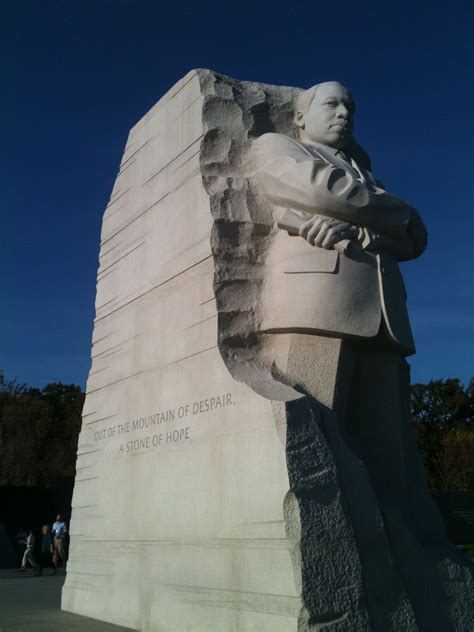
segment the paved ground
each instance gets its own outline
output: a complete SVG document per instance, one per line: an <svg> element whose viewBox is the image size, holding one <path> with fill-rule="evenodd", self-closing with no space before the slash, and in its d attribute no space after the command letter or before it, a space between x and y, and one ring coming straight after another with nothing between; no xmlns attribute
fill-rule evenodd
<svg viewBox="0 0 474 632"><path fill-rule="evenodd" d="M48 575L50 571L46 569L42 577L35 577L32 571L21 573L16 570L0 570L0 632L129 632L126 628L120 627L69 613L60 610L61 589L65 579L65 574L60 572L55 576Z"/></svg>

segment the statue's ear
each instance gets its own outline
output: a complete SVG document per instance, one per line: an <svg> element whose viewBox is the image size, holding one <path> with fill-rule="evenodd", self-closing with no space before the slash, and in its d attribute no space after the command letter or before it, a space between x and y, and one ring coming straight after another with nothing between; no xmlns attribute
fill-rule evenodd
<svg viewBox="0 0 474 632"><path fill-rule="evenodd" d="M305 117L303 112L299 110L295 113L294 119L296 124L299 128L304 129L305 124L304 121Z"/></svg>

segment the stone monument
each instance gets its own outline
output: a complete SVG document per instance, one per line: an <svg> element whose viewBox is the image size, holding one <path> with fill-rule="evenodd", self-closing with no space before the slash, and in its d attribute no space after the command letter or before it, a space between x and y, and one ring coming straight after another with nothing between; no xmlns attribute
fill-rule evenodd
<svg viewBox="0 0 474 632"><path fill-rule="evenodd" d="M71 549L62 601L63 609L144 631L330 632L464 631L473 628L472 565L447 542L442 522L423 482L422 467L411 429L408 395L409 369L404 357L415 352L398 262L418 257L426 247L426 232L418 212L373 177L368 155L352 136L354 103L348 90L334 81L307 90L232 80L208 70L196 70L177 83L131 131L103 223L91 367L80 438L71 524Z"/></svg>

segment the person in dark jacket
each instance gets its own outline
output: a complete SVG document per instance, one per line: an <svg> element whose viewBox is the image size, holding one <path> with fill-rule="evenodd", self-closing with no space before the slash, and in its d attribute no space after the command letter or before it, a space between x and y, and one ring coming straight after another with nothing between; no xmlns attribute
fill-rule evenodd
<svg viewBox="0 0 474 632"><path fill-rule="evenodd" d="M52 568L52 574L55 575L57 571L55 562L53 558L54 549L53 540L53 535L49 524L45 524L42 528L41 550L40 553L38 575L41 575L44 568L48 567Z"/></svg>

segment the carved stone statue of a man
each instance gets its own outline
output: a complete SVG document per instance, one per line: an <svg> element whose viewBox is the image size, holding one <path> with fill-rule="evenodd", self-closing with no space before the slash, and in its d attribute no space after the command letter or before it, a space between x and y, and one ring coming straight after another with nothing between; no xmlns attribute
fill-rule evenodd
<svg viewBox="0 0 474 632"><path fill-rule="evenodd" d="M273 240L266 259L268 277L262 292L260 331L264 334L293 334L289 346L271 342L276 370L287 384L312 397L337 415L339 427L355 452L360 455L372 476L373 483L382 500L397 506L397 498L406 496L407 478L402 462L406 449L401 420L405 413L408 397L407 366L402 357L414 353L414 345L406 308L406 293L397 262L415 258L423 252L427 244L426 230L416 210L389 192L371 175L368 157L352 138L355 105L348 90L335 81L316 85L300 94L296 104L295 120L299 133L299 140L279 134L265 134L256 140L253 147L256 188L272 205L280 230ZM278 347L285 348L284 356L279 357Z"/></svg>
<svg viewBox="0 0 474 632"><path fill-rule="evenodd" d="M403 357L416 352L406 309L406 293L397 262L418 258L426 248L427 232L416 209L391 193L371 174L369 157L352 136L355 106L349 91L338 82L326 82L298 94L295 111L296 137L267 132L253 142L250 187L257 205L270 210L278 229L271 232L265 255L265 277L261 286L258 314L259 361L283 389L276 395L259 390L269 398L286 400L287 434L287 459L290 481L297 503L300 524L289 532L299 531L303 598L311 625L332 621L336 629L413 630L448 630L452 620L442 579L428 551L433 542L445 542L444 527L424 484L422 468L410 423L409 394L409 367ZM360 573L368 620L360 613L354 619L348 612L357 610L350 587ZM350 559L349 550L357 550L361 571L348 572L345 560ZM336 530L349 514L346 536ZM419 587L424 582L429 584L430 598ZM332 548L330 565L322 551ZM342 498L335 520L335 499ZM333 519L324 513L332 502ZM450 561L456 568L455 555L451 549Z"/></svg>
<svg viewBox="0 0 474 632"><path fill-rule="evenodd" d="M408 355L415 351L405 307L405 293L396 262L418 257L426 248L426 231L416 211L404 201L387 192L371 173L368 158L352 138L354 105L350 93L337 82L328 82L314 87L300 95L295 118L299 129L300 141L278 134L265 134L254 143L258 188L273 204L281 226L291 229L305 239L288 239L286 234L280 235L267 262L278 267L275 282L291 309L282 307L264 315L262 330L298 331L341 337L372 338L381 333L380 342L390 340L399 355Z"/></svg>

